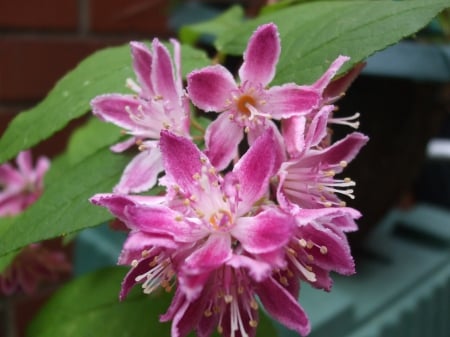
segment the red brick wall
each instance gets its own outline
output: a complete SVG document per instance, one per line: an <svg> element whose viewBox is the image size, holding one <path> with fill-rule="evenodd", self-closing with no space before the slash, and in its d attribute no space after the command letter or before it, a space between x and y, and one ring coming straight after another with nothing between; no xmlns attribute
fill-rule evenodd
<svg viewBox="0 0 450 337"><path fill-rule="evenodd" d="M171 6L185 1L164 0L0 0L0 136L6 128L8 123L17 113L33 106L43 99L56 82L61 77L83 59L96 50L108 46L122 44L134 39L150 39L154 37L162 37L174 36L175 32L169 29L168 22ZM247 0L243 1L227 0L202 0L206 4L225 6L234 3L240 3L246 7L250 15L255 13L265 0ZM44 146L45 151L41 151L42 145L37 151L51 155L62 148L64 141L52 142L50 144L59 144L55 149Z"/></svg>
<svg viewBox="0 0 450 337"><path fill-rule="evenodd" d="M133 39L149 39L155 36L166 37L174 34L167 28L169 1L164 0L15 0L13 1L0 1L0 134L5 130L8 122L16 113L33 106L45 97L57 80L84 58L99 48L125 43Z"/></svg>

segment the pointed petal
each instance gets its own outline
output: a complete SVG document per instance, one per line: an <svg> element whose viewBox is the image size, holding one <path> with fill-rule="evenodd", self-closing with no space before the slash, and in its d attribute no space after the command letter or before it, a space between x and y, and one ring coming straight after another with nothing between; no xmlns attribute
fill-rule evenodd
<svg viewBox="0 0 450 337"><path fill-rule="evenodd" d="M329 208L311 209L299 209L296 215L297 223L300 227L301 226L313 223L327 224L329 223L334 224L338 228L343 231L352 231L357 229L356 225L353 219L358 219L361 215L361 213L354 209L349 207L327 207Z"/></svg>
<svg viewBox="0 0 450 337"><path fill-rule="evenodd" d="M161 132L160 145L166 175L183 189L186 191L191 191L196 185L196 181L193 175L200 173L202 168L202 164L201 160L204 156L193 142L183 137L178 136L166 131Z"/></svg>
<svg viewBox="0 0 450 337"><path fill-rule="evenodd" d="M319 164L326 169L329 164L335 166L344 161L347 163L351 162L361 149L368 141L368 137L363 134L357 132L353 132L324 150L315 152L302 158L301 165L307 167L312 167ZM336 173L340 173L341 170L335 169Z"/></svg>
<svg viewBox="0 0 450 337"><path fill-rule="evenodd" d="M124 195L109 193L103 194L96 194L88 200L94 205L101 206L106 208L115 216L121 220L125 222L126 217L125 210L127 206L140 204L143 205L156 205L160 204L164 201L164 197L158 196L142 196Z"/></svg>
<svg viewBox="0 0 450 337"><path fill-rule="evenodd" d="M162 96L164 101L167 101L174 105L179 106L179 102L181 95L181 87L179 89L175 80L174 71L170 55L166 47L155 38L152 43L153 49L153 59L151 79L154 86L155 94L159 96Z"/></svg>
<svg viewBox="0 0 450 337"><path fill-rule="evenodd" d="M249 274L251 278L257 282L260 282L272 274L272 265L259 260L254 259L244 255L238 255L234 254L231 259L226 264L236 269L243 268L247 269Z"/></svg>
<svg viewBox="0 0 450 337"><path fill-rule="evenodd" d="M33 167L31 151L29 150L25 150L27 151L23 151L18 154L16 159L17 165L19 170L24 176L29 177L33 175Z"/></svg>
<svg viewBox="0 0 450 337"><path fill-rule="evenodd" d="M136 75L142 91L140 95L148 99L155 97L153 85L151 79L152 56L150 51L144 43L134 41L130 43L132 58L132 62L134 71Z"/></svg>
<svg viewBox="0 0 450 337"><path fill-rule="evenodd" d="M143 129L142 127L131 118L130 112L135 113L137 112L142 103L139 99L132 95L110 94L106 94L95 97L91 102L93 114L102 120L116 125L127 130Z"/></svg>
<svg viewBox="0 0 450 337"><path fill-rule="evenodd" d="M213 65L191 72L187 78L187 91L194 105L205 111L211 111L220 112L225 110L231 97L232 91L237 90L237 86L231 73L224 67L220 65Z"/></svg>
<svg viewBox="0 0 450 337"><path fill-rule="evenodd" d="M250 39L246 50L243 55L244 61L239 71L239 75L242 82L247 81L254 83L259 83L265 86L271 82L275 74L277 64L281 50L280 40L277 28L274 24L271 23L259 26Z"/></svg>
<svg viewBox="0 0 450 337"><path fill-rule="evenodd" d="M266 311L275 319L282 324L304 336L306 336L310 331L310 322L305 312L294 297L293 297L275 281L271 278L270 278L260 283L256 291Z"/></svg>
<svg viewBox="0 0 450 337"><path fill-rule="evenodd" d="M235 158L238 153L238 146L243 138L243 128L229 119L227 113L222 113L212 122L211 122L206 130L205 137L206 148L205 152L214 167L216 167L219 171L225 169L233 158Z"/></svg>
<svg viewBox="0 0 450 337"><path fill-rule="evenodd" d="M167 207L160 205L138 205L131 205L126 207L125 214L127 224L130 228L140 230L149 234L154 234L162 236L168 236L177 242L192 242L202 238L204 232L197 225L178 220L179 213Z"/></svg>
<svg viewBox="0 0 450 337"><path fill-rule="evenodd" d="M3 186L22 185L24 181L24 177L9 163L5 163L1 165L0 166L0 184Z"/></svg>
<svg viewBox="0 0 450 337"><path fill-rule="evenodd" d="M228 233L219 233L215 234L211 234L208 238L206 242L193 253L185 259L183 266L183 273L190 274L196 274L207 273L217 268L222 265L231 258L232 254L231 245L231 239Z"/></svg>
<svg viewBox="0 0 450 337"><path fill-rule="evenodd" d="M236 225L231 232L234 237L239 240L245 250L252 254L259 254L271 252L280 249L290 240L295 224L294 218L291 216L274 208L270 208L254 216L250 217L242 217L237 220Z"/></svg>
<svg viewBox="0 0 450 337"><path fill-rule="evenodd" d="M131 137L126 140L122 142L117 143L111 146L110 149L113 152L119 153L124 151L131 147L131 146L136 145L137 139L139 138L135 137Z"/></svg>
<svg viewBox="0 0 450 337"><path fill-rule="evenodd" d="M132 193L138 193L146 191L152 188L156 183L158 174L163 171L163 168L161 154L158 148L151 148L143 151L134 157L124 170L119 183L115 186L114 191L116 193L121 193L125 194Z"/></svg>
<svg viewBox="0 0 450 337"><path fill-rule="evenodd" d="M236 176L240 184L239 194L240 200L238 214L244 214L249 211L255 202L268 192L269 182L273 172L277 154L273 151L268 151L268 149L273 149L276 145L272 130L270 128L267 132L260 136L234 167L233 172Z"/></svg>
<svg viewBox="0 0 450 337"><path fill-rule="evenodd" d="M327 85L323 93L323 99L326 104L334 103L337 99L341 98L343 94L344 94L355 79L359 76L365 65L365 63L359 63L344 75L333 81Z"/></svg>
<svg viewBox="0 0 450 337"><path fill-rule="evenodd" d="M266 104L264 106L264 112L270 114L275 119L283 119L295 116L304 115L309 113L317 107L320 101L320 95L318 91L306 86L297 86L299 85L289 83L281 86L274 86L267 90Z"/></svg>
<svg viewBox="0 0 450 337"><path fill-rule="evenodd" d="M321 94L329 84L338 71L342 66L342 65L350 59L349 57L340 55L335 59L323 75L313 84L313 88L317 89Z"/></svg>
<svg viewBox="0 0 450 337"><path fill-rule="evenodd" d="M121 289L119 295L119 300L122 301L124 300L132 288L136 283L136 277L145 273L149 270L149 263L153 260L154 256L152 255L140 261L136 266L129 270L129 271L123 280L121 285Z"/></svg>

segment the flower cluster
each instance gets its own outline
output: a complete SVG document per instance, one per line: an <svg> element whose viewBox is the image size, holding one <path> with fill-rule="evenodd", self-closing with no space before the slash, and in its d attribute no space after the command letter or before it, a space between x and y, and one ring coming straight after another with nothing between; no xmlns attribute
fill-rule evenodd
<svg viewBox="0 0 450 337"><path fill-rule="evenodd" d="M35 243L25 247L16 255L11 263L0 275L0 294L10 295L18 291L22 291L29 294L35 290L40 282L45 281L56 281L61 274L69 272L71 268L64 255L61 251L47 248L41 243ZM18 154L16 161L17 169L12 164L8 163L0 165L0 217L8 217L17 215L21 213L38 199L43 191L43 182L44 176L48 169L50 164L49 159L40 156L34 168L30 151L24 151Z"/></svg>
<svg viewBox="0 0 450 337"><path fill-rule="evenodd" d="M92 203L106 208L130 229L118 262L132 267L123 281L120 299L125 298L131 287L139 283L147 295L159 288L175 292L172 303L160 321L172 321L172 337L183 337L193 330L200 336L208 336L216 329L225 336L255 336L260 305L275 319L302 335L309 334L309 321L298 301L301 280L319 289L330 290L332 283L330 271L351 275L355 270L345 232L357 230L355 221L360 215L358 211L346 206L341 196L353 198L352 187L355 183L350 179L337 177L367 141L367 137L356 131L333 144L328 127L333 123L355 125L355 116L346 119L333 116L335 102L355 76L355 71L331 83L334 76L348 57L339 56L320 79L312 85L285 84L280 86L268 86L274 77L281 48L277 27L273 24L264 24L256 30L249 41L239 72L239 81L222 65L214 65L194 71L187 76L187 88L183 88L180 73L180 48L174 40L174 65L167 49L155 38L151 51L139 43L131 43L134 68L138 82L128 82L136 95L109 94L95 98L92 103L94 114L125 129L132 137L124 143L114 146L112 150L121 151L136 143L141 151L126 168L120 181L112 193L97 194L90 199ZM200 150L189 135L190 103L205 112L214 112L219 114L207 127L204 138L205 148ZM132 194L147 191L158 182L165 190L160 195Z"/></svg>

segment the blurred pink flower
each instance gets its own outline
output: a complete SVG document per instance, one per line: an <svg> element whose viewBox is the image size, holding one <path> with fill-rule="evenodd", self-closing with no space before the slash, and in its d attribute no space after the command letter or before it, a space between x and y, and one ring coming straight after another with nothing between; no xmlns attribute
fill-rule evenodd
<svg viewBox="0 0 450 337"><path fill-rule="evenodd" d="M40 243L36 243L25 247L17 253L13 260L0 275L0 293L6 295L10 295L18 291L22 291L28 294L36 290L39 284L44 281L56 281L61 275L70 271L71 267L62 251L58 250L50 250ZM30 150L19 153L16 160L17 168L9 163L0 165L0 217L6 217L18 215L39 198L43 191L43 184L44 176L48 169L50 164L49 160L43 156L38 159L35 168L33 165Z"/></svg>
<svg viewBox="0 0 450 337"><path fill-rule="evenodd" d="M48 169L50 164L49 160L43 156L39 158L35 168L32 167L31 151L24 151L18 154L16 161L17 169L12 164L8 163L0 165L0 217L11 216L18 214L24 210L38 199L43 190L43 181L44 175Z"/></svg>

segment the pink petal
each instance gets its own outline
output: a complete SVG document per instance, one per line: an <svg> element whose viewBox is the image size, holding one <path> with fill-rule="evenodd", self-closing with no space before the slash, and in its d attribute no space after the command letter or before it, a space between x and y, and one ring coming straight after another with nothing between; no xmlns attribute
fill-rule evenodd
<svg viewBox="0 0 450 337"><path fill-rule="evenodd" d="M316 81L313 85L313 88L317 89L321 94L329 84L338 71L342 66L342 65L350 59L349 57L340 55L332 63L326 71L321 77L320 79Z"/></svg>
<svg viewBox="0 0 450 337"><path fill-rule="evenodd" d="M272 130L270 129L255 141L255 142L234 167L233 172L236 176L240 184L239 194L240 200L238 213L243 214L249 211L255 202L268 192L269 182L273 172L277 155L276 151L268 151L268 149L273 149L276 145Z"/></svg>
<svg viewBox="0 0 450 337"><path fill-rule="evenodd" d="M143 151L133 158L131 162L126 167L122 175L119 183L115 186L114 191L116 193L121 193L125 194L132 193L138 193L146 191L152 188L156 183L158 174L163 171L163 168L161 154L158 148L151 148Z"/></svg>
<svg viewBox="0 0 450 337"><path fill-rule="evenodd" d="M306 225L299 228L301 235L306 241L310 240L319 246L319 247L313 247L307 251L314 257L314 265L316 265L323 269L330 271L331 270L335 271L341 274L348 275L355 273L355 268L349 245L347 241L334 233L334 232L327 228L310 225ZM327 253L324 254L320 252L320 247L327 247Z"/></svg>
<svg viewBox="0 0 450 337"><path fill-rule="evenodd" d="M212 65L192 72L188 75L187 80L188 85L187 88L188 93L194 105L205 111L211 111L220 112L225 110L231 98L232 91L237 90L237 86L231 73L224 67L220 65Z"/></svg>
<svg viewBox="0 0 450 337"><path fill-rule="evenodd" d="M129 112L136 113L142 104L140 100L134 96L130 95L112 94L106 94L95 97L91 102L91 105L94 115L104 121L112 123L127 130L143 129L140 125L133 120Z"/></svg>
<svg viewBox="0 0 450 337"><path fill-rule="evenodd" d="M282 248L291 238L295 224L294 218L292 216L273 208L269 208L260 213L255 216L249 217L242 217L237 220L236 225L231 232L234 237L239 240L245 250L253 254L259 254L271 252Z"/></svg>
<svg viewBox="0 0 450 337"><path fill-rule="evenodd" d="M275 319L282 324L304 336L306 336L310 331L310 322L305 312L294 297L293 297L279 284L272 278L268 278L268 279L260 283L256 291L256 292L266 311Z"/></svg>
<svg viewBox="0 0 450 337"><path fill-rule="evenodd" d="M329 104L334 102L338 99L342 97L343 93L345 93L354 80L359 76L365 65L365 63L360 63L355 65L352 69L342 76L328 84L323 92L323 99L326 104Z"/></svg>
<svg viewBox="0 0 450 337"><path fill-rule="evenodd" d="M320 95L318 91L306 86L299 86L295 84L286 84L282 86L274 86L267 90L266 104L264 106L264 112L269 114L276 119L283 119L295 116L304 115L309 113L317 107L320 101Z"/></svg>
<svg viewBox="0 0 450 337"><path fill-rule="evenodd" d="M201 239L204 235L201 228L193 224L178 220L180 214L177 212L167 207L159 205L140 205L135 205L127 206L125 212L127 224L130 228L140 230L149 234L163 236L168 236L177 242L192 242L196 240Z"/></svg>
<svg viewBox="0 0 450 337"><path fill-rule="evenodd" d="M24 182L24 178L20 172L16 169L9 163L5 163L1 165L0 166L0 184L4 185L5 186L22 185Z"/></svg>
<svg viewBox="0 0 450 337"><path fill-rule="evenodd" d="M17 165L19 170L24 176L29 177L33 175L33 166L31 152L30 150L26 150L19 153L16 159Z"/></svg>
<svg viewBox="0 0 450 337"><path fill-rule="evenodd" d="M136 145L137 139L139 138L135 137L131 137L126 140L122 142L117 143L110 147L111 152L115 152L119 153L124 151L131 147L131 146Z"/></svg>
<svg viewBox="0 0 450 337"><path fill-rule="evenodd" d="M228 233L218 233L216 234L211 234L208 238L206 242L193 253L185 259L183 266L183 273L190 274L196 274L207 273L221 266L232 257L231 243L231 239Z"/></svg>
<svg viewBox="0 0 450 337"><path fill-rule="evenodd" d="M319 223L323 224L327 223L331 223L335 224L337 228L339 228L343 231L349 231L356 230L356 225L353 220L361 217L361 213L354 209L349 207L326 207L328 208L310 209L301 209L295 214L296 218L297 224L301 226L313 223Z"/></svg>
<svg viewBox="0 0 450 337"><path fill-rule="evenodd" d="M336 142L332 145L322 151L318 151L302 158L301 165L307 167L312 167L320 163L325 168L329 165L337 166L341 161L350 162L357 155L360 150L368 141L368 137L363 134L356 132L354 132L344 138ZM340 172L339 170L335 169L336 173Z"/></svg>
<svg viewBox="0 0 450 337"><path fill-rule="evenodd" d="M204 156L193 142L183 137L180 137L166 131L161 131L160 145L164 166L166 173L169 177L173 181L186 191L191 191L196 185L196 181L193 175L200 173L202 168L202 164L201 160Z"/></svg>
<svg viewBox="0 0 450 337"><path fill-rule="evenodd" d="M154 254L140 261L136 266L129 270L123 281L122 280L121 289L119 295L119 300L122 301L124 300L132 288L136 283L136 277L145 273L149 271L149 263L153 260L154 256Z"/></svg>
<svg viewBox="0 0 450 337"><path fill-rule="evenodd" d="M243 268L247 269L249 274L251 278L257 282L260 282L272 274L272 265L269 264L244 255L238 255L234 254L231 259L226 264L236 269Z"/></svg>
<svg viewBox="0 0 450 337"><path fill-rule="evenodd" d="M126 221L127 215L125 214L125 210L127 206L139 204L144 205L157 205L161 203L164 199L164 197L156 196L140 196L124 195L108 193L103 194L96 194L88 200L95 205L104 207L108 209L114 216L118 217L121 221Z"/></svg>
<svg viewBox="0 0 450 337"><path fill-rule="evenodd" d="M150 99L155 96L153 87L151 79L152 55L147 47L144 43L136 42L131 42L130 44L132 56L133 67L139 83L142 89L141 96Z"/></svg>
<svg viewBox="0 0 450 337"><path fill-rule="evenodd" d="M153 59L151 79L154 86L155 94L161 96L164 101L173 102L178 106L181 95L180 88L178 88L175 79L173 66L169 52L165 46L159 42L159 40L155 38L152 43L153 49Z"/></svg>
<svg viewBox="0 0 450 337"><path fill-rule="evenodd" d="M229 164L231 160L237 156L238 152L238 146L243 138L243 128L229 119L227 113L222 113L210 124L206 130L205 137L206 148L205 152L213 166L220 170L225 169Z"/></svg>
<svg viewBox="0 0 450 337"><path fill-rule="evenodd" d="M239 75L242 82L247 81L254 83L259 83L265 86L271 82L275 74L277 63L280 55L281 49L280 41L277 28L274 24L270 23L258 27L251 37L246 50L243 55L244 61L239 70Z"/></svg>

